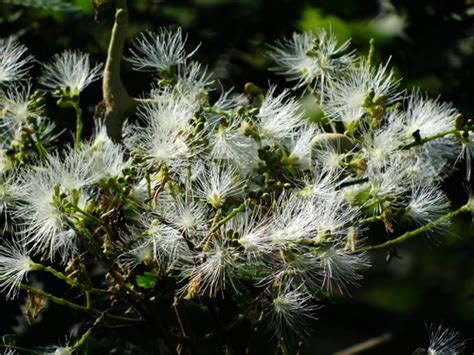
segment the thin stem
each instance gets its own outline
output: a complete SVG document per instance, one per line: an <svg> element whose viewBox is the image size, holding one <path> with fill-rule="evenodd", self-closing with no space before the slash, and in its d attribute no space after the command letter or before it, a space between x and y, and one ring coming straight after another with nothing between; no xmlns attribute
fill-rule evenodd
<svg viewBox="0 0 474 355"><path fill-rule="evenodd" d="M405 145L401 146L400 149L403 150L409 149L416 146L421 145L422 145L433 140L444 137L451 134L460 133L466 131L472 131L474 130L474 126L468 126L461 129L459 129L453 128L453 129L440 132L431 136L425 137L421 139Z"/></svg>
<svg viewBox="0 0 474 355"><path fill-rule="evenodd" d="M85 291L86 301L86 308L90 309L91 307L91 298L90 291Z"/></svg>
<svg viewBox="0 0 474 355"><path fill-rule="evenodd" d="M57 296L51 294L39 289L24 284L20 284L20 288L26 291L28 291L40 296L48 299L54 303L69 308L73 310L90 314L101 315L105 313L95 308L88 308L69 301ZM131 318L113 315L105 314L105 317L111 320L126 322L139 323L144 322L141 319Z"/></svg>
<svg viewBox="0 0 474 355"><path fill-rule="evenodd" d="M232 114L226 111L220 110L213 107L207 107L204 109L206 113L208 113L215 114L227 117L231 117L232 115Z"/></svg>
<svg viewBox="0 0 474 355"><path fill-rule="evenodd" d="M74 145L76 151L80 148L82 133L83 127L82 114L82 110L79 105L79 103L74 101L72 105L75 111L76 115L76 127L75 140Z"/></svg>
<svg viewBox="0 0 474 355"><path fill-rule="evenodd" d="M105 315L105 313L104 313L98 317L94 322L90 328L81 336L81 338L76 341L72 347L75 350L79 349L86 341L88 337L92 334L92 330L102 321Z"/></svg>
<svg viewBox="0 0 474 355"><path fill-rule="evenodd" d="M421 234L430 230L438 225L443 223L447 221L464 212L470 212L470 207L468 203L458 209L446 214L439 218L423 226L411 231L405 233L398 237L377 245L367 246L356 250L352 253L360 253L375 250L382 249L396 245L400 244Z"/></svg>
<svg viewBox="0 0 474 355"><path fill-rule="evenodd" d="M362 207L366 209L378 205L387 200L388 200L388 197L384 196L386 197L380 197L373 200L362 205Z"/></svg>
<svg viewBox="0 0 474 355"><path fill-rule="evenodd" d="M224 224L231 219L240 212L244 210L246 203L247 202L244 202L239 205L239 206L234 208L227 216L215 223L213 225L209 232L209 234L211 234L218 230L218 228Z"/></svg>
<svg viewBox="0 0 474 355"><path fill-rule="evenodd" d="M88 218L92 221L103 227L109 236L113 236L114 234L112 230L108 224L101 219L83 210L76 205L75 205L71 203L70 207L84 216Z"/></svg>
<svg viewBox="0 0 474 355"><path fill-rule="evenodd" d="M375 42L374 38L371 38L369 41L369 51L367 57L367 61L369 66L371 66L373 62L373 58L375 50Z"/></svg>
<svg viewBox="0 0 474 355"><path fill-rule="evenodd" d="M359 179L350 180L342 183L337 187L341 188L354 185L361 184L362 184L369 181L369 179L367 178L357 178Z"/></svg>
<svg viewBox="0 0 474 355"><path fill-rule="evenodd" d="M367 224L375 223L382 220L382 216L378 215L370 217L360 220L358 223L362 225Z"/></svg>
<svg viewBox="0 0 474 355"><path fill-rule="evenodd" d="M150 207L151 205L152 192L151 189L151 180L150 173L148 169L146 169L145 172L145 177L147 185L147 200L151 201L150 202Z"/></svg>
<svg viewBox="0 0 474 355"><path fill-rule="evenodd" d="M104 290L93 288L92 288L77 281L67 276L61 272L49 266L43 266L45 265L35 263L33 267L35 270L39 270L47 272L53 275L59 279L64 281L68 284L73 287L80 288L89 292L100 294L106 294L110 293L106 290Z"/></svg>
<svg viewBox="0 0 474 355"><path fill-rule="evenodd" d="M34 138L32 137L33 140L36 148L41 158L47 161L48 161L47 154L46 150L38 137L37 138L36 134Z"/></svg>

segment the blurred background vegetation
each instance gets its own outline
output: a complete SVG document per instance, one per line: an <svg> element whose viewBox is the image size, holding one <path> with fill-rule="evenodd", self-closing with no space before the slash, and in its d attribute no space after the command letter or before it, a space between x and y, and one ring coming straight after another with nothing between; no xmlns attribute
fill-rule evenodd
<svg viewBox="0 0 474 355"><path fill-rule="evenodd" d="M332 30L342 41L351 38L354 48L363 53L367 53L370 37L375 39L377 61L386 62L390 57L404 88L415 86L444 101L452 101L461 112L470 117L474 115L474 2L470 0L433 1L427 0L363 0L130 0L131 22L129 34L130 38L145 30L153 30L160 26L181 26L189 35L189 49L202 42L196 58L206 64L225 88L240 90L248 80L264 87L270 82L285 86L284 79L267 70L271 65L264 55L267 45L296 31L306 31L324 27ZM306 353L329 354L385 333L390 333L392 339L365 354L408 354L417 347L427 345L425 324L441 323L459 330L467 338L474 338L474 235L470 218L459 218L445 234L410 241L396 251L399 256L386 263L383 251L372 254L373 267L366 271L361 288L352 290L352 296L337 297L321 309ZM96 61L104 61L112 20L113 9L104 5L97 14L89 0L0 0L0 37L15 35L26 45L39 61L47 61L53 54L69 48L77 48L90 53ZM56 343L70 319L65 316L50 315L54 308L44 316L45 322L32 330L19 322L15 330L23 335L23 345ZM471 190L469 183L461 184L464 174L461 167L444 186L454 204L461 204ZM148 74L133 72L126 63L123 70L125 84L135 96L149 89L152 80ZM82 98L91 114L100 97L100 84L96 83ZM16 324L15 313L10 310L0 324L0 334L12 333L12 324ZM384 233L382 229L369 236L372 242L384 240ZM59 117L63 126L68 127L68 118L62 112ZM474 341L470 341L468 353L473 353Z"/></svg>

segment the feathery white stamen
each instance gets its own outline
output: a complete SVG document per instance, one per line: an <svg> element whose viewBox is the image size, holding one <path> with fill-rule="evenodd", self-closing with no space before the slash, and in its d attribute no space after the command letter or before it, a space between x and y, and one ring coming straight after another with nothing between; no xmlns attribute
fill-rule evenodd
<svg viewBox="0 0 474 355"><path fill-rule="evenodd" d="M183 37L181 27L175 31L162 27L157 33L151 32L142 33L139 38L135 39L131 53L131 57L125 59L131 62L136 70L145 71L157 71L169 69L174 66L180 64L184 64L188 58L192 56L197 50L199 46L194 49L191 53L187 54L185 50L185 44L187 39L187 35Z"/></svg>
<svg viewBox="0 0 474 355"><path fill-rule="evenodd" d="M18 294L20 284L27 273L32 270L34 264L27 252L24 243L17 239L10 241L5 241L0 247L0 291L3 292L7 291L6 298L11 299L15 298Z"/></svg>
<svg viewBox="0 0 474 355"><path fill-rule="evenodd" d="M353 65L347 73L337 78L334 86L328 88L328 94L323 103L323 110L333 121L341 121L346 124L350 124L361 119L366 112L364 105L370 90L373 90L375 100L379 98L383 97L386 104L392 103L398 99L399 95L396 90L400 81L395 80L393 71L388 72L388 62L384 65L377 67L373 67L365 60L361 60L358 64Z"/></svg>
<svg viewBox="0 0 474 355"><path fill-rule="evenodd" d="M85 89L89 85L101 77L102 64L91 67L88 53L83 53L78 50L73 51L68 50L58 54L56 54L49 63L43 65L43 74L40 79L41 84L53 91L58 89L62 91L71 90L72 96L77 95Z"/></svg>
<svg viewBox="0 0 474 355"><path fill-rule="evenodd" d="M199 187L198 196L200 196L215 208L220 208L225 202L227 198L239 194L245 182L246 181L238 176L236 168L230 167L224 167L216 165L207 168L199 175L197 180Z"/></svg>
<svg viewBox="0 0 474 355"><path fill-rule="evenodd" d="M297 101L289 97L289 93L286 89L278 95L275 95L276 86L273 86L269 88L261 105L257 116L258 122L258 132L263 138L276 141L283 141L294 136L296 130L303 125L301 106Z"/></svg>
<svg viewBox="0 0 474 355"><path fill-rule="evenodd" d="M452 330L441 325L438 326L432 325L429 328L429 346L427 352L428 355L459 355L463 353L466 345L466 340L462 339L460 334L458 331Z"/></svg>
<svg viewBox="0 0 474 355"><path fill-rule="evenodd" d="M33 57L28 55L26 57L27 48L12 38L5 39L0 39L0 84L21 80L25 76L26 76L30 67L29 64L33 61Z"/></svg>
<svg viewBox="0 0 474 355"><path fill-rule="evenodd" d="M274 70L288 77L288 80L297 82L293 88L299 88L307 85L311 85L318 89L323 98L325 89L328 84L332 84L336 76L340 74L353 60L352 54L343 54L349 46L350 40L339 45L334 35L323 30L318 31L317 33L307 32L300 34L294 33L291 38L276 42L276 46L269 46L273 50L267 55L278 65Z"/></svg>
<svg viewBox="0 0 474 355"><path fill-rule="evenodd" d="M310 295L299 288L293 289L284 289L273 299L271 304L266 311L266 316L270 318L270 321L278 336L283 336L295 334L303 334L308 335L308 326L311 321L316 319L313 312L319 308L311 302L313 302L311 295Z"/></svg>

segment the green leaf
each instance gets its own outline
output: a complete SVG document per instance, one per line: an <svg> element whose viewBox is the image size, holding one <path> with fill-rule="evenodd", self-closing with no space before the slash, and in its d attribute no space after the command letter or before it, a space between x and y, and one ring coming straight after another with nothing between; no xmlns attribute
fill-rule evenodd
<svg viewBox="0 0 474 355"><path fill-rule="evenodd" d="M157 279L156 275L154 273L150 272L146 272L142 275L137 275L136 278L136 284L140 287L146 289L150 289L154 287L156 283Z"/></svg>

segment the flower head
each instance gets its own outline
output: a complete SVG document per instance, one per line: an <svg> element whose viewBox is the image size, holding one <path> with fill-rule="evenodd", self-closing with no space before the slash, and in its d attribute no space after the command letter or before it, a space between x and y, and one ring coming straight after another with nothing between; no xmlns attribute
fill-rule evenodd
<svg viewBox="0 0 474 355"><path fill-rule="evenodd" d="M71 150L63 157L56 155L50 155L47 162L42 165L21 174L18 181L20 198L23 202L15 211L14 215L24 227L20 232L24 237L25 242L30 246L30 250L34 250L39 253L44 252L52 259L57 255L61 255L63 262L76 253L76 232L72 225L70 218L70 211L71 205L83 210L91 197L89 187L97 178L92 160L85 157L84 151Z"/></svg>
<svg viewBox="0 0 474 355"><path fill-rule="evenodd" d="M276 86L272 86L267 92L259 110L258 117L258 133L264 138L275 141L281 141L294 136L296 129L303 125L301 107L297 101L289 97L289 92L285 90L278 95L275 95Z"/></svg>
<svg viewBox="0 0 474 355"><path fill-rule="evenodd" d="M266 311L266 315L270 320L272 326L275 330L277 336L286 336L294 334L308 334L307 326L310 321L316 319L313 312L319 308L315 305L314 306L311 296L299 287L295 289L283 289L273 298L270 305Z"/></svg>
<svg viewBox="0 0 474 355"><path fill-rule="evenodd" d="M123 170L128 166L129 161L125 159L125 152L121 145L113 142L107 134L106 127L103 122L99 122L96 127L92 139L88 142L82 144L78 155L80 155L85 165L89 165L91 173L95 182L105 178L112 177L117 177L121 175Z"/></svg>
<svg viewBox="0 0 474 355"><path fill-rule="evenodd" d="M26 57L27 48L10 37L6 39L0 39L0 84L17 81L23 78L28 73L29 65L33 61L33 57L28 55Z"/></svg>
<svg viewBox="0 0 474 355"><path fill-rule="evenodd" d="M323 110L333 121L341 121L347 124L360 120L366 112L365 106L368 98L372 96L374 101L381 101L387 104L393 103L399 98L399 94L396 90L400 81L394 80L394 72L388 70L388 62L384 65L380 65L377 67L371 66L367 60L362 60L357 63L352 65L350 69L343 75L337 78L334 85L328 88L326 98L323 103Z"/></svg>
<svg viewBox="0 0 474 355"><path fill-rule="evenodd" d="M13 175L9 173L3 174L0 169L0 219L3 223L3 228L0 228L0 235L11 227L9 223L12 218L12 210L19 206L19 200L20 195L18 192L18 187L15 183Z"/></svg>
<svg viewBox="0 0 474 355"><path fill-rule="evenodd" d="M320 253L320 258L324 276L323 287L331 291L335 287L342 293L346 290L348 286L358 286L358 282L364 277L357 273L358 270L369 266L368 259L365 254L352 254L348 253L339 247L334 247L324 252Z"/></svg>
<svg viewBox="0 0 474 355"><path fill-rule="evenodd" d="M130 235L126 235L125 239L135 240L129 250L121 254L120 258L127 261L125 263L132 267L141 262L148 262L152 261L162 269L166 269L181 259L187 259L189 256L189 250L180 231L168 225L164 224L154 215L143 215L138 226L132 226Z"/></svg>
<svg viewBox="0 0 474 355"><path fill-rule="evenodd" d="M191 146L196 137L190 138L191 126L188 121L193 117L194 110L194 106L187 101L182 95L176 95L168 91L162 91L153 98L153 102L145 104L139 108L139 115L147 125L146 127L129 126L127 130L126 144L131 151L138 151L151 162L149 163L159 165L165 162L170 169L177 168L186 163L191 152Z"/></svg>
<svg viewBox="0 0 474 355"><path fill-rule="evenodd" d="M354 60L351 54L343 54L349 46L350 40L339 45L334 35L323 30L318 31L317 33L307 32L301 34L295 33L291 38L278 41L275 46L271 46L272 51L267 55L278 65L273 69L287 76L288 80L297 82L293 88L298 88L306 85L310 85L319 89L322 97L324 96L325 88L328 84L333 82L336 77Z"/></svg>
<svg viewBox="0 0 474 355"><path fill-rule="evenodd" d="M198 177L199 190L198 194L214 208L220 208L225 202L227 198L238 194L241 190L244 184L244 180L240 179L235 168L231 167L222 167L218 165L213 165L203 171Z"/></svg>
<svg viewBox="0 0 474 355"><path fill-rule="evenodd" d="M406 214L412 218L417 225L424 225L439 218L449 210L449 201L444 193L436 186L429 185L427 186L415 186L412 188L412 192L410 200L406 208Z"/></svg>
<svg viewBox="0 0 474 355"><path fill-rule="evenodd" d="M181 28L179 28L175 31L162 27L157 33L151 32L142 33L139 38L134 41L133 47L130 51L132 56L126 59L131 62L135 69L142 71L157 71L166 70L176 65L185 63L187 59L195 53L198 47L194 49L191 53L187 54L185 50L185 44L188 36L183 36Z"/></svg>
<svg viewBox="0 0 474 355"><path fill-rule="evenodd" d="M43 74L40 79L40 83L51 90L60 90L64 92L70 91L71 96L79 95L88 85L100 78L101 74L102 64L91 67L89 58L89 54L83 53L78 50L73 51L68 50L54 56L49 64L43 64Z"/></svg>
<svg viewBox="0 0 474 355"><path fill-rule="evenodd" d="M20 284L27 273L32 270L34 264L33 262L27 253L24 242L18 239L15 239L11 241L5 241L0 247L0 292L8 291L5 298L10 299L15 298L18 294Z"/></svg>
<svg viewBox="0 0 474 355"><path fill-rule="evenodd" d="M430 99L415 89L408 97L406 110L405 110L403 119L405 131L405 135L411 139L413 138L413 134L417 131L422 138L431 136L440 132L452 129L454 125L454 118L456 114L456 109L449 103L440 102L438 99Z"/></svg>
<svg viewBox="0 0 474 355"><path fill-rule="evenodd" d="M233 249L225 246L218 242L213 242L208 249L201 254L203 262L193 267L189 274L189 283L182 289L189 292L189 288L197 285L199 294L206 294L212 297L216 297L219 293L223 295L225 288L226 281L229 281L232 285L232 270L238 267Z"/></svg>
<svg viewBox="0 0 474 355"><path fill-rule="evenodd" d="M4 128L11 132L16 132L22 123L26 123L29 119L34 120L35 124L41 123L43 107L35 105L30 96L31 94L31 84L21 85L8 88L4 93L0 92L0 110L2 110L3 114L0 120L0 128Z"/></svg>
<svg viewBox="0 0 474 355"><path fill-rule="evenodd" d="M465 348L466 341L462 339L460 333L454 330L451 330L440 325L436 326L431 324L429 327L429 345L427 353L429 355L457 355L462 354Z"/></svg>

